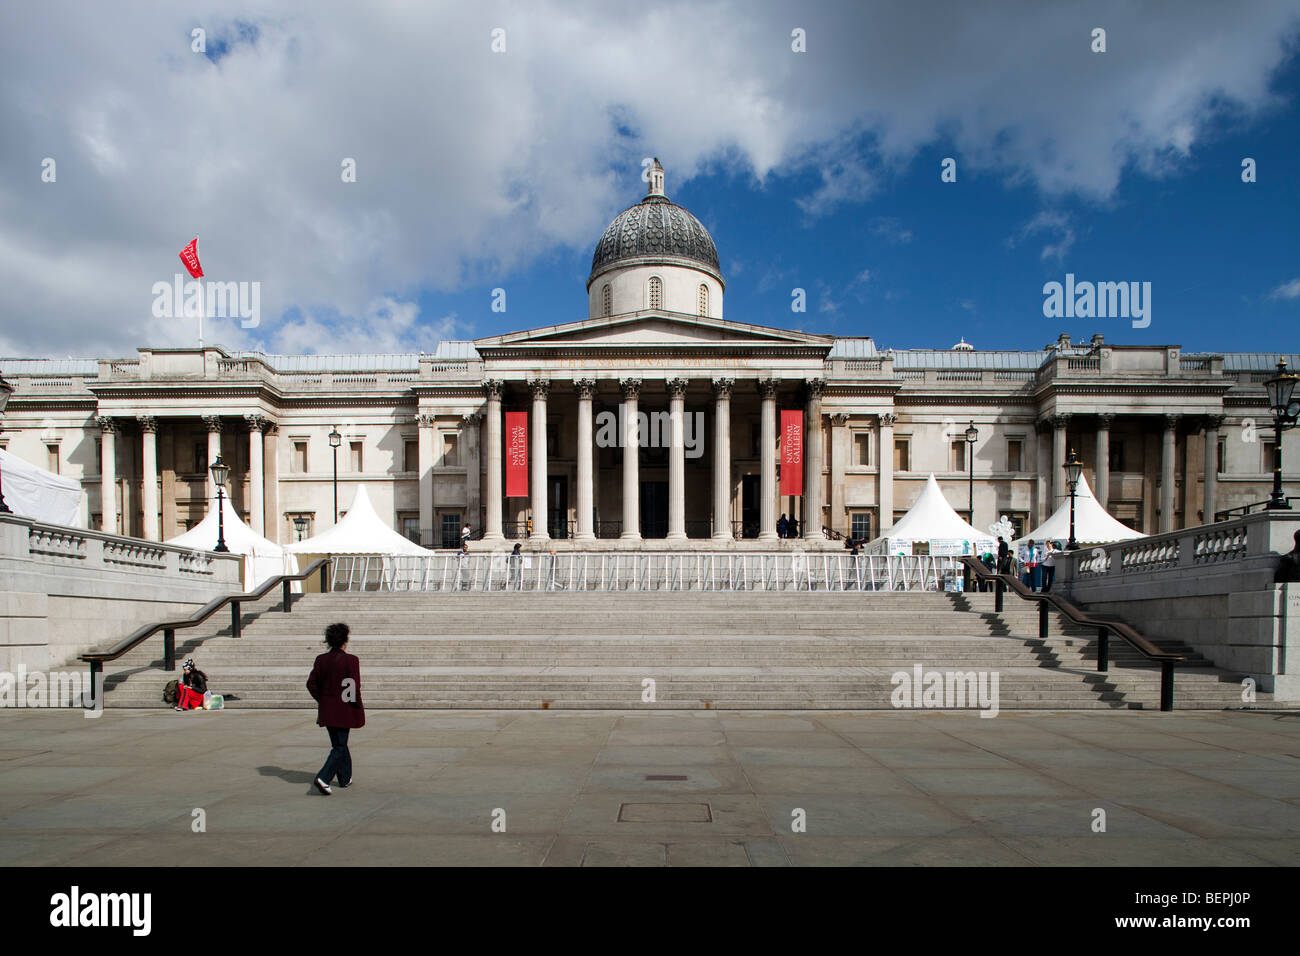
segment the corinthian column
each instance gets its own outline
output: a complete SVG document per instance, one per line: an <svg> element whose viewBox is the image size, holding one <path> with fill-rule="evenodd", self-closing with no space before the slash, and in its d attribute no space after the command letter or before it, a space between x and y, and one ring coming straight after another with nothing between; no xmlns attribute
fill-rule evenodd
<svg viewBox="0 0 1300 956"><path fill-rule="evenodd" d="M777 518L775 446L776 442L776 392L780 381L776 379L764 379L757 382L761 397L760 502L760 528L759 539L764 540L777 540L776 522Z"/></svg>
<svg viewBox="0 0 1300 956"><path fill-rule="evenodd" d="M595 540L593 524L594 479L593 456L593 401L596 385L595 381L590 379L579 379L573 383L578 396L576 492L576 539L583 541Z"/></svg>
<svg viewBox="0 0 1300 956"><path fill-rule="evenodd" d="M713 538L727 540L733 539L731 527L731 476L730 397L734 382L734 378L719 378L712 381L715 398L715 444L714 469Z"/></svg>
<svg viewBox="0 0 1300 956"><path fill-rule="evenodd" d="M550 380L534 379L529 383L532 394L532 452L531 475L531 505L533 525L532 537L542 540L549 540L547 485L547 403L550 386Z"/></svg>
<svg viewBox="0 0 1300 956"><path fill-rule="evenodd" d="M826 383L821 378L807 381L807 404L806 408L807 434L804 447L807 472L805 487L805 510L803 524L803 537L807 539L822 538L823 517L822 512L822 454L824 444L821 425L821 399Z"/></svg>
<svg viewBox="0 0 1300 956"><path fill-rule="evenodd" d="M101 504L102 530L111 534L117 534L116 465L116 442L117 426L115 420L109 417L99 417L98 422L101 428Z"/></svg>
<svg viewBox="0 0 1300 956"><path fill-rule="evenodd" d="M156 541L160 540L158 482L156 444L157 418L150 416L142 415L137 417L141 433L142 461L142 492L143 534L146 539Z"/></svg>
<svg viewBox="0 0 1300 956"><path fill-rule="evenodd" d="M247 414L245 418L249 426L250 519L252 530L260 535L265 535L265 506L264 502L265 474L263 454L264 441L263 435L270 422L266 417L255 414Z"/></svg>
<svg viewBox="0 0 1300 956"><path fill-rule="evenodd" d="M1175 456L1176 434L1180 415L1168 414L1164 416L1164 428L1162 440L1159 531L1165 532L1174 530L1175 492Z"/></svg>
<svg viewBox="0 0 1300 956"><path fill-rule="evenodd" d="M1203 493L1203 524L1212 524L1215 520L1215 512L1217 505L1217 483L1219 430L1225 419L1223 415L1206 416L1205 423L1204 472Z"/></svg>
<svg viewBox="0 0 1300 956"><path fill-rule="evenodd" d="M641 380L628 378L619 381L624 395L623 412L623 453L624 457L622 525L621 539L638 540L642 537L639 528L639 461L640 435L637 418L639 393L642 384Z"/></svg>
<svg viewBox="0 0 1300 956"><path fill-rule="evenodd" d="M1095 481L1094 496L1104 509L1107 505L1110 479L1109 474L1109 442L1110 428L1115 416L1111 413L1101 413L1097 417Z"/></svg>
<svg viewBox="0 0 1300 956"><path fill-rule="evenodd" d="M686 379L676 378L666 382L670 397L669 497L669 512L667 538L673 540L685 540L687 536L685 529L685 489L684 484L685 470L684 435L684 395L689 383Z"/></svg>
<svg viewBox="0 0 1300 956"><path fill-rule="evenodd" d="M878 417L878 473L879 477L878 496L878 523L877 536L882 536L892 531L894 504L893 469L894 441L893 432L898 416L893 413L884 413Z"/></svg>
<svg viewBox="0 0 1300 956"><path fill-rule="evenodd" d="M202 419L208 431L208 442L207 467L205 471L205 484L207 491L207 508L215 508L216 488L211 476L210 466L221 454L222 419L218 416L203 416Z"/></svg>
<svg viewBox="0 0 1300 956"><path fill-rule="evenodd" d="M485 394L484 442L487 467L486 471L484 540L493 541L504 540L502 521L503 483L501 397L503 383L499 380L485 380L482 384Z"/></svg>

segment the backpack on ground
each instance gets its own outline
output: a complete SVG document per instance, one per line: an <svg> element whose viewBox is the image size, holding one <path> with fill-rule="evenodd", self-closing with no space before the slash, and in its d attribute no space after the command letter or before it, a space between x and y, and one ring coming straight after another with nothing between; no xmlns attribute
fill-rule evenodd
<svg viewBox="0 0 1300 956"><path fill-rule="evenodd" d="M178 697L178 690L179 684L178 680L172 680L165 685L162 697L162 701L167 704L176 704Z"/></svg>

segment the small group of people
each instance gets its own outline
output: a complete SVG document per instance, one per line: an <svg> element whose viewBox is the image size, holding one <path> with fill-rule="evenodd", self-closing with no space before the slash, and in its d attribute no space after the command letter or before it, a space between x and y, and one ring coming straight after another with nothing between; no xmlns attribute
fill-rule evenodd
<svg viewBox="0 0 1300 956"><path fill-rule="evenodd" d="M777 523L777 533L779 538L789 538L791 539L799 537L799 524L797 518L791 516L787 518L786 514L782 513Z"/></svg>
<svg viewBox="0 0 1300 956"><path fill-rule="evenodd" d="M1062 550L1058 541L1049 540L1040 544L1031 539L1020 545L1016 557L1021 582L1034 591L1050 592L1054 581L1056 557Z"/></svg>

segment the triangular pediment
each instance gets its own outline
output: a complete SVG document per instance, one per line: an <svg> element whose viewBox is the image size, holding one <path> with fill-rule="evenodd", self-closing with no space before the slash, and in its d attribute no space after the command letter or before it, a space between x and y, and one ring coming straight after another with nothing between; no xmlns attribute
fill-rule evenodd
<svg viewBox="0 0 1300 956"><path fill-rule="evenodd" d="M560 348L649 346L654 347L731 344L755 346L820 346L829 349L833 342L832 337L741 323L715 318L664 312L649 311L593 319L479 339L474 344L478 350L497 348Z"/></svg>

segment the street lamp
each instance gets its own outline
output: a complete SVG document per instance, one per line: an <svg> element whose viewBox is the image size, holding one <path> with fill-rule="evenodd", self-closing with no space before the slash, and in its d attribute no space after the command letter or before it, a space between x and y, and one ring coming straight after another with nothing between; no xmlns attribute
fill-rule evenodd
<svg viewBox="0 0 1300 956"><path fill-rule="evenodd" d="M1067 550L1075 550L1079 547L1075 533L1075 505L1077 484L1080 479L1083 466L1072 448L1064 464L1070 496L1070 524L1069 539L1066 545Z"/></svg>
<svg viewBox="0 0 1300 956"><path fill-rule="evenodd" d="M329 443L333 451L333 489L334 507L333 511L334 515L333 521L337 525L338 519L337 453L342 437L335 425L329 435Z"/></svg>
<svg viewBox="0 0 1300 956"><path fill-rule="evenodd" d="M309 526L309 519L302 515L298 515L293 518L293 526L298 535L297 540L301 541Z"/></svg>
<svg viewBox="0 0 1300 956"><path fill-rule="evenodd" d="M5 380L0 375L0 416L4 411L10 396L14 390L14 386ZM11 513L11 509L5 504L2 491L2 484L0 484L0 513Z"/></svg>
<svg viewBox="0 0 1300 956"><path fill-rule="evenodd" d="M978 438L979 434L972 421L965 431L965 440L968 446L967 451L969 474L969 513L970 523L973 524L974 515L973 510L973 453L974 445Z"/></svg>
<svg viewBox="0 0 1300 956"><path fill-rule="evenodd" d="M218 541L213 551L228 554L229 550L224 541L224 487L229 475L229 466L225 464L219 454L215 461L209 466L213 480L217 487L218 497Z"/></svg>
<svg viewBox="0 0 1300 956"><path fill-rule="evenodd" d="M1287 371L1285 361L1279 360L1277 367L1277 374L1264 383L1268 398L1269 407L1274 417L1275 435L1273 487L1270 498L1266 505L1267 509L1290 509L1282 488L1282 434L1285 428L1292 427L1300 416L1300 402L1293 401L1293 394L1299 377L1296 373Z"/></svg>

